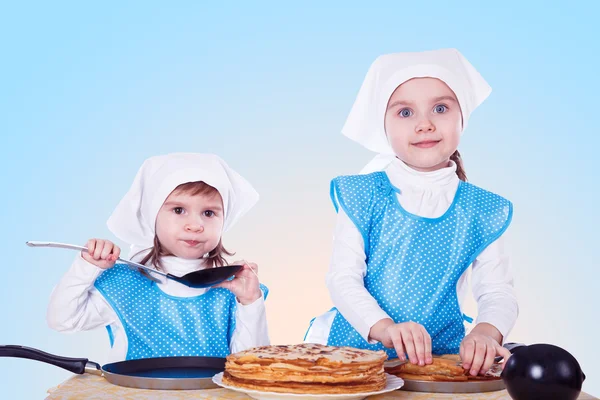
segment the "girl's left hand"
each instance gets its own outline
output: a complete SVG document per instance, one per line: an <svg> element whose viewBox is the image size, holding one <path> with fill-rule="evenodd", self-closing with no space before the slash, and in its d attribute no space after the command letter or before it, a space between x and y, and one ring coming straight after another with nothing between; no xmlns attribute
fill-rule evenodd
<svg viewBox="0 0 600 400"><path fill-rule="evenodd" d="M247 305L251 304L263 295L259 285L259 280L255 273L258 274L258 267L256 263L249 263L243 260L232 263L232 265L241 264L243 265L243 269L238 272L233 279L229 281L225 281L218 285L213 286L216 287L222 287L229 290L235 294L239 302L243 305Z"/></svg>
<svg viewBox="0 0 600 400"><path fill-rule="evenodd" d="M503 367L511 354L509 350L503 347L491 336L474 332L470 332L463 340L460 346L460 354L464 370L470 370L469 373L473 376L480 374L484 374L490 369L494 362L495 356L503 356L504 360Z"/></svg>

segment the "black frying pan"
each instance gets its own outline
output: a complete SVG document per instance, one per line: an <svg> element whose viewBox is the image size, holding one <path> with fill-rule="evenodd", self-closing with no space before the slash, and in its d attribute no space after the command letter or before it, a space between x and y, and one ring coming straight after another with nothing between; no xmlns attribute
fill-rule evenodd
<svg viewBox="0 0 600 400"><path fill-rule="evenodd" d="M225 359L213 357L170 357L130 360L113 363L102 366L85 358L68 358L46 353L36 349L15 345L0 346L0 357L14 357L35 360L57 366L77 374L90 373L104 377L110 383L121 386L145 389L180 390L206 389L219 387L212 382L212 376L225 370Z"/></svg>

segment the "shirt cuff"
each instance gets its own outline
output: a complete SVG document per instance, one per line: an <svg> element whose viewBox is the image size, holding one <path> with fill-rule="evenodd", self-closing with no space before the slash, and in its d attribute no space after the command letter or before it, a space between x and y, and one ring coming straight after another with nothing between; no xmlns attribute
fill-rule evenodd
<svg viewBox="0 0 600 400"><path fill-rule="evenodd" d="M369 334L371 329L375 324L383 319L391 319L387 313L381 309L373 310L365 320L365 325L356 330L369 344L375 344L379 343L377 340L369 339Z"/></svg>
<svg viewBox="0 0 600 400"><path fill-rule="evenodd" d="M512 315L512 313L486 312L479 315L476 320L476 325L482 323L487 323L495 327L501 334L503 338L503 343L505 342L508 336L512 330L515 324L516 320L516 315Z"/></svg>
<svg viewBox="0 0 600 400"><path fill-rule="evenodd" d="M236 316L241 320L246 321L251 321L258 320L264 313L265 309L265 305L264 296L261 296L251 304L245 305L237 302L236 312Z"/></svg>
<svg viewBox="0 0 600 400"><path fill-rule="evenodd" d="M71 270L78 279L92 283L96 280L98 276L104 272L105 270L94 265L85 260L79 253L76 257L71 267Z"/></svg>

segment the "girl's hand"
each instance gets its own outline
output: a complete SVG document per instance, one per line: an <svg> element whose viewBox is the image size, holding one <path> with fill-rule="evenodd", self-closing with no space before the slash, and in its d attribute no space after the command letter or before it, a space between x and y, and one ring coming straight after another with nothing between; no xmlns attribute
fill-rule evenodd
<svg viewBox="0 0 600 400"><path fill-rule="evenodd" d="M245 262L244 260L235 262L231 265L242 264L244 268L238 272L232 280L223 282L215 287L222 287L229 290L235 294L239 302L243 305L247 305L251 304L258 299L263 296L262 292L259 285L259 280L255 273L258 274L258 264Z"/></svg>
<svg viewBox="0 0 600 400"><path fill-rule="evenodd" d="M120 248L108 240L94 239L90 239L87 243L88 252L82 251L81 254L82 258L94 265L102 269L108 269L114 266L115 262L120 254Z"/></svg>
<svg viewBox="0 0 600 400"><path fill-rule="evenodd" d="M463 368L471 371L467 372L474 376L480 374L484 374L490 369L494 362L495 356L504 356L503 368L511 354L509 350L501 346L492 336L476 332L470 332L463 340L460 346L460 355L462 360Z"/></svg>
<svg viewBox="0 0 600 400"><path fill-rule="evenodd" d="M424 326L414 322L395 323L390 319L384 319L375 324L371 329L370 337L379 341L386 347L395 349L399 359L404 362L406 353L409 359L412 364L418 364L422 366L433 363L431 339Z"/></svg>

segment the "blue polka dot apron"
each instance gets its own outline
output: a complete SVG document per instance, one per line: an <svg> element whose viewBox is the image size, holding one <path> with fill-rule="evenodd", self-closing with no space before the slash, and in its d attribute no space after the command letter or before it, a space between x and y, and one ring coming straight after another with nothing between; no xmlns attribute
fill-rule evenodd
<svg viewBox="0 0 600 400"><path fill-rule="evenodd" d="M199 356L226 357L230 352L230 340L235 329L236 298L232 292L224 288L211 288L201 295L193 297L174 297L163 292L155 283L123 264L117 264L101 274L94 285L116 312L124 328L128 342L126 360L157 357L186 356ZM268 289L261 284L261 288L266 298Z"/></svg>
<svg viewBox="0 0 600 400"><path fill-rule="evenodd" d="M464 318L459 306L456 287L460 277L480 253L506 230L512 218L512 204L506 199L465 182L460 181L454 200L445 214L438 218L425 218L409 213L401 207L396 195L399 190L392 186L385 172L376 172L371 174L339 177L332 181L331 193L336 212L340 205L362 234L365 246L367 270L364 280L365 287L383 309L396 323L413 321L423 325L432 338L432 353L437 354L457 354L465 333ZM347 346L375 350L385 350L390 358L397 357L395 350L383 347L381 343L369 344L349 323L340 312L333 308L337 313L333 321L328 338L328 345Z"/></svg>

